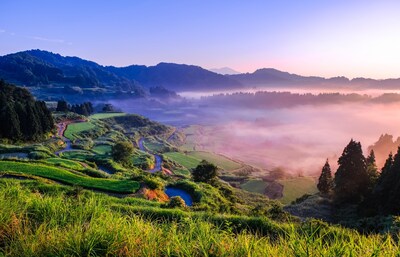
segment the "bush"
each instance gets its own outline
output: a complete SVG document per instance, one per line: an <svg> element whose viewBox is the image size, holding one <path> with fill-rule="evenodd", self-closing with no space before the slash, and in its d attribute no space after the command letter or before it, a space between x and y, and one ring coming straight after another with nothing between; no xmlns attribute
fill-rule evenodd
<svg viewBox="0 0 400 257"><path fill-rule="evenodd" d="M173 196L175 197L171 197L169 202L168 205L169 208L181 207L185 207L186 205L184 200L179 196Z"/></svg>
<svg viewBox="0 0 400 257"><path fill-rule="evenodd" d="M156 177L151 176L147 176L143 181L150 189L154 190L158 189L163 190L164 188L164 184L161 180Z"/></svg>

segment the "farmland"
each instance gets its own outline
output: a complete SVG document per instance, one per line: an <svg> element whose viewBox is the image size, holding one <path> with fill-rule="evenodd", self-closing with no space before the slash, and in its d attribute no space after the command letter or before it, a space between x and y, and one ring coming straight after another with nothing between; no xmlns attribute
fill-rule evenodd
<svg viewBox="0 0 400 257"><path fill-rule="evenodd" d="M26 163L22 162L0 161L0 172L4 172L8 171L38 176L50 179L71 185L76 185L88 188L102 190L119 193L132 193L139 189L139 183L135 181L130 181L110 179L105 179L95 178L84 176L80 176L76 174L63 169L40 164Z"/></svg>

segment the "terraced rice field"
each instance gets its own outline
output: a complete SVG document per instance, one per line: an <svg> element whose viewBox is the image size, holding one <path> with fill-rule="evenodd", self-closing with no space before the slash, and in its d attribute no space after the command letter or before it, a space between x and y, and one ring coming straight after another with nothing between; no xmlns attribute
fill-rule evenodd
<svg viewBox="0 0 400 257"><path fill-rule="evenodd" d="M131 193L135 192L139 189L140 185L138 182L129 180L119 180L111 179L97 178L82 176L76 174L63 169L45 165L43 164L36 164L20 162L4 161L0 161L0 173L9 171L19 173L37 176L46 178L50 179L67 184L72 185L76 185L81 186L85 188L95 189L119 193Z"/></svg>
<svg viewBox="0 0 400 257"><path fill-rule="evenodd" d="M95 128L95 126L93 123L89 122L77 122L79 123L75 123L69 124L67 128L64 133L64 136L69 139L72 140L76 139L78 134L84 131L86 131Z"/></svg>
<svg viewBox="0 0 400 257"><path fill-rule="evenodd" d="M196 167L200 162L201 160L196 158L192 156L189 156L179 152L169 152L163 154L168 157L170 159L180 164L188 169L192 169Z"/></svg>

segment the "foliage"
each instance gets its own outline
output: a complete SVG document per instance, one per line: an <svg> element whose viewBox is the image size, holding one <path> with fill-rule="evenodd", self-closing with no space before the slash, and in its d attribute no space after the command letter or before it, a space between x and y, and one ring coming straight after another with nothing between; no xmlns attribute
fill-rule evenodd
<svg viewBox="0 0 400 257"><path fill-rule="evenodd" d="M341 156L338 161L339 166L334 179L335 185L334 190L335 198L336 202L341 203L356 203L361 201L365 197L368 192L368 187L369 179L367 171L367 165L365 157L363 155L361 145L360 143L353 140L351 140L344 150Z"/></svg>
<svg viewBox="0 0 400 257"><path fill-rule="evenodd" d="M185 201L179 196L173 196L175 197L171 197L169 202L168 205L169 208L183 207L187 206L185 205Z"/></svg>
<svg viewBox="0 0 400 257"><path fill-rule="evenodd" d="M54 122L52 116L45 103L40 101L35 101L32 95L25 89L6 83L2 80L0 80L0 138L6 138L15 141L24 140L22 141L32 140L36 141L44 137L45 134L51 131L54 127Z"/></svg>
<svg viewBox="0 0 400 257"><path fill-rule="evenodd" d="M131 143L127 141L118 141L120 142L116 142L114 146L112 147L111 154L113 158L115 161L123 163L128 164L131 162L131 156L133 153L134 149L132 143Z"/></svg>
<svg viewBox="0 0 400 257"><path fill-rule="evenodd" d="M41 256L251 256L396 256L400 250L397 242L389 235L362 235L353 230L345 229L315 220L309 220L299 224L293 223L277 223L262 217L251 217L232 215L214 215L210 213L194 214L178 209L160 209L156 203L132 198L119 199L76 189L70 189L57 185L47 185L29 181L0 180L0 221L1 235L0 253L5 256ZM72 197L75 193L80 198Z"/></svg>
<svg viewBox="0 0 400 257"><path fill-rule="evenodd" d="M218 173L218 167L213 164L208 162L204 160L202 160L198 166L192 171L192 176L195 182L204 182L208 183L215 179L217 177Z"/></svg>
<svg viewBox="0 0 400 257"><path fill-rule="evenodd" d="M328 160L326 160L326 162L322 169L317 186L318 190L324 195L329 195L331 192L333 188L333 181L330 166Z"/></svg>

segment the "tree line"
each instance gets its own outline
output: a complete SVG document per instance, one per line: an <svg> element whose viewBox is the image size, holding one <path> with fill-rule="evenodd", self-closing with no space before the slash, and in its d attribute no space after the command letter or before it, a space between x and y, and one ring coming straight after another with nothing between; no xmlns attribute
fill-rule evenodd
<svg viewBox="0 0 400 257"><path fill-rule="evenodd" d="M72 105L68 104L65 100L61 100L57 102L57 104L56 111L61 112L73 112L81 115L88 116L95 112L92 104L91 102L85 102L81 104L74 104Z"/></svg>
<svg viewBox="0 0 400 257"><path fill-rule="evenodd" d="M0 80L0 138L7 139L14 141L27 141L31 140L35 141L40 139L54 128L54 121L51 113L46 106L45 102L35 100L28 90L13 85L5 82L4 80Z"/></svg>
<svg viewBox="0 0 400 257"><path fill-rule="evenodd" d="M357 204L361 213L366 216L377 215L386 215L391 214L396 215L400 214L400 207L399 203L400 195L400 147L394 156L390 153L383 168L379 171L376 164L375 155L372 149L366 158L363 154L361 144L351 139L349 144L345 147L341 156L338 160L338 168L334 176L332 175L328 159L322 169L317 186L321 194L325 196L332 197L336 204Z"/></svg>

